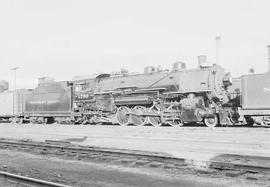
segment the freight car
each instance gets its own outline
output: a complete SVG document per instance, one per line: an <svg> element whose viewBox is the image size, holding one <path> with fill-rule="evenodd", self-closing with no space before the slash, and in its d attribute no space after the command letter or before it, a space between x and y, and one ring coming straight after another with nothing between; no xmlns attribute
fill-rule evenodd
<svg viewBox="0 0 270 187"><path fill-rule="evenodd" d="M230 86L228 90L229 95L229 102L222 106L227 107L231 117L232 123L240 125L244 124L250 126L254 124L265 126L269 126L270 124L270 64L270 46L266 46L268 47L268 60L269 68L268 72L262 74L258 74L250 73L252 74L243 75L240 77L232 79L232 86Z"/></svg>
<svg viewBox="0 0 270 187"><path fill-rule="evenodd" d="M25 101L25 94L30 93L30 91L25 89L20 89L22 90L10 91L5 91L0 93L0 118L1 122L6 122L10 121L17 122L22 122L23 118L24 120Z"/></svg>
<svg viewBox="0 0 270 187"><path fill-rule="evenodd" d="M242 88L243 92L241 100L241 109L239 110L240 116L243 116L246 123L251 125L255 122L256 124L263 125L270 125L270 72L263 74L246 75L242 76Z"/></svg>
<svg viewBox="0 0 270 187"><path fill-rule="evenodd" d="M243 75L241 78L241 88L242 92L241 103L241 108L239 111L241 117L243 117L239 119L250 125L254 123L264 126L269 126L270 124L270 45L267 46L268 50L268 63L269 67L268 72L267 72L263 74L257 74Z"/></svg>

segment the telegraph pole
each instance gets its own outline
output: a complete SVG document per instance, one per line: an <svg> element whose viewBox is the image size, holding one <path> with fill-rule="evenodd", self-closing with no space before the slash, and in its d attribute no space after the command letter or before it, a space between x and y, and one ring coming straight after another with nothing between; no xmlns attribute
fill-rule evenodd
<svg viewBox="0 0 270 187"><path fill-rule="evenodd" d="M220 60L219 58L220 54L220 45L221 37L220 36L216 36L216 64L219 64L220 63L219 59Z"/></svg>

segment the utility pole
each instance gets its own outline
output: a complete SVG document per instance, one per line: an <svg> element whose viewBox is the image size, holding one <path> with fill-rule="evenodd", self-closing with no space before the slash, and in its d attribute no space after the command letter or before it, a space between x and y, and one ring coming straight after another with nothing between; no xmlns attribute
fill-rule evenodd
<svg viewBox="0 0 270 187"><path fill-rule="evenodd" d="M19 67L15 67L10 69L10 70L14 71L14 90L18 89L17 88L16 83L16 70L20 68Z"/></svg>

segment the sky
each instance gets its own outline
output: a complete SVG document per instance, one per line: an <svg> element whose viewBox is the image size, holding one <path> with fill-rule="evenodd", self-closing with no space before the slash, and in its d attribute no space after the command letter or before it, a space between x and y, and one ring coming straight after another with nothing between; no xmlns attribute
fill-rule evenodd
<svg viewBox="0 0 270 187"><path fill-rule="evenodd" d="M126 0L0 0L0 80L9 80L11 88L14 88L14 71L9 70L14 67L20 67L16 72L17 88L25 88L35 87L37 83L37 78L46 76L53 77L57 80L71 80L73 76L82 75L90 75L94 73L118 71L123 67L131 72L142 72L145 66L161 66L165 69L171 69L174 61L182 61L186 63L187 68L197 68L197 55L206 55L210 63L216 63L216 35L221 37L219 48L219 64L234 76L238 76L248 73L249 68L254 68L256 73L264 73L268 69L266 45L270 44L270 26L269 22L270 14L270 0Z"/></svg>

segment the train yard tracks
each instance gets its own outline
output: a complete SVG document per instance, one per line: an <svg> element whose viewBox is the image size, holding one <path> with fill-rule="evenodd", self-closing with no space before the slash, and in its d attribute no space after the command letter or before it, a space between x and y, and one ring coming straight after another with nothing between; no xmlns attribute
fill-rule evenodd
<svg viewBox="0 0 270 187"><path fill-rule="evenodd" d="M29 140L0 139L0 149L5 149L19 151L36 154L71 159L94 162L99 162L117 164L126 165L134 167L158 168L168 170L181 170L201 168L204 172L219 173L223 173L227 176L236 176L248 174L259 174L270 179L270 165L269 157L230 155L222 155L222 156L212 160L201 162L203 161L190 160L174 157L168 154L156 152L150 152L133 150L117 149L106 148L87 146L74 145L67 141L56 141L48 140L44 142L36 142Z"/></svg>

